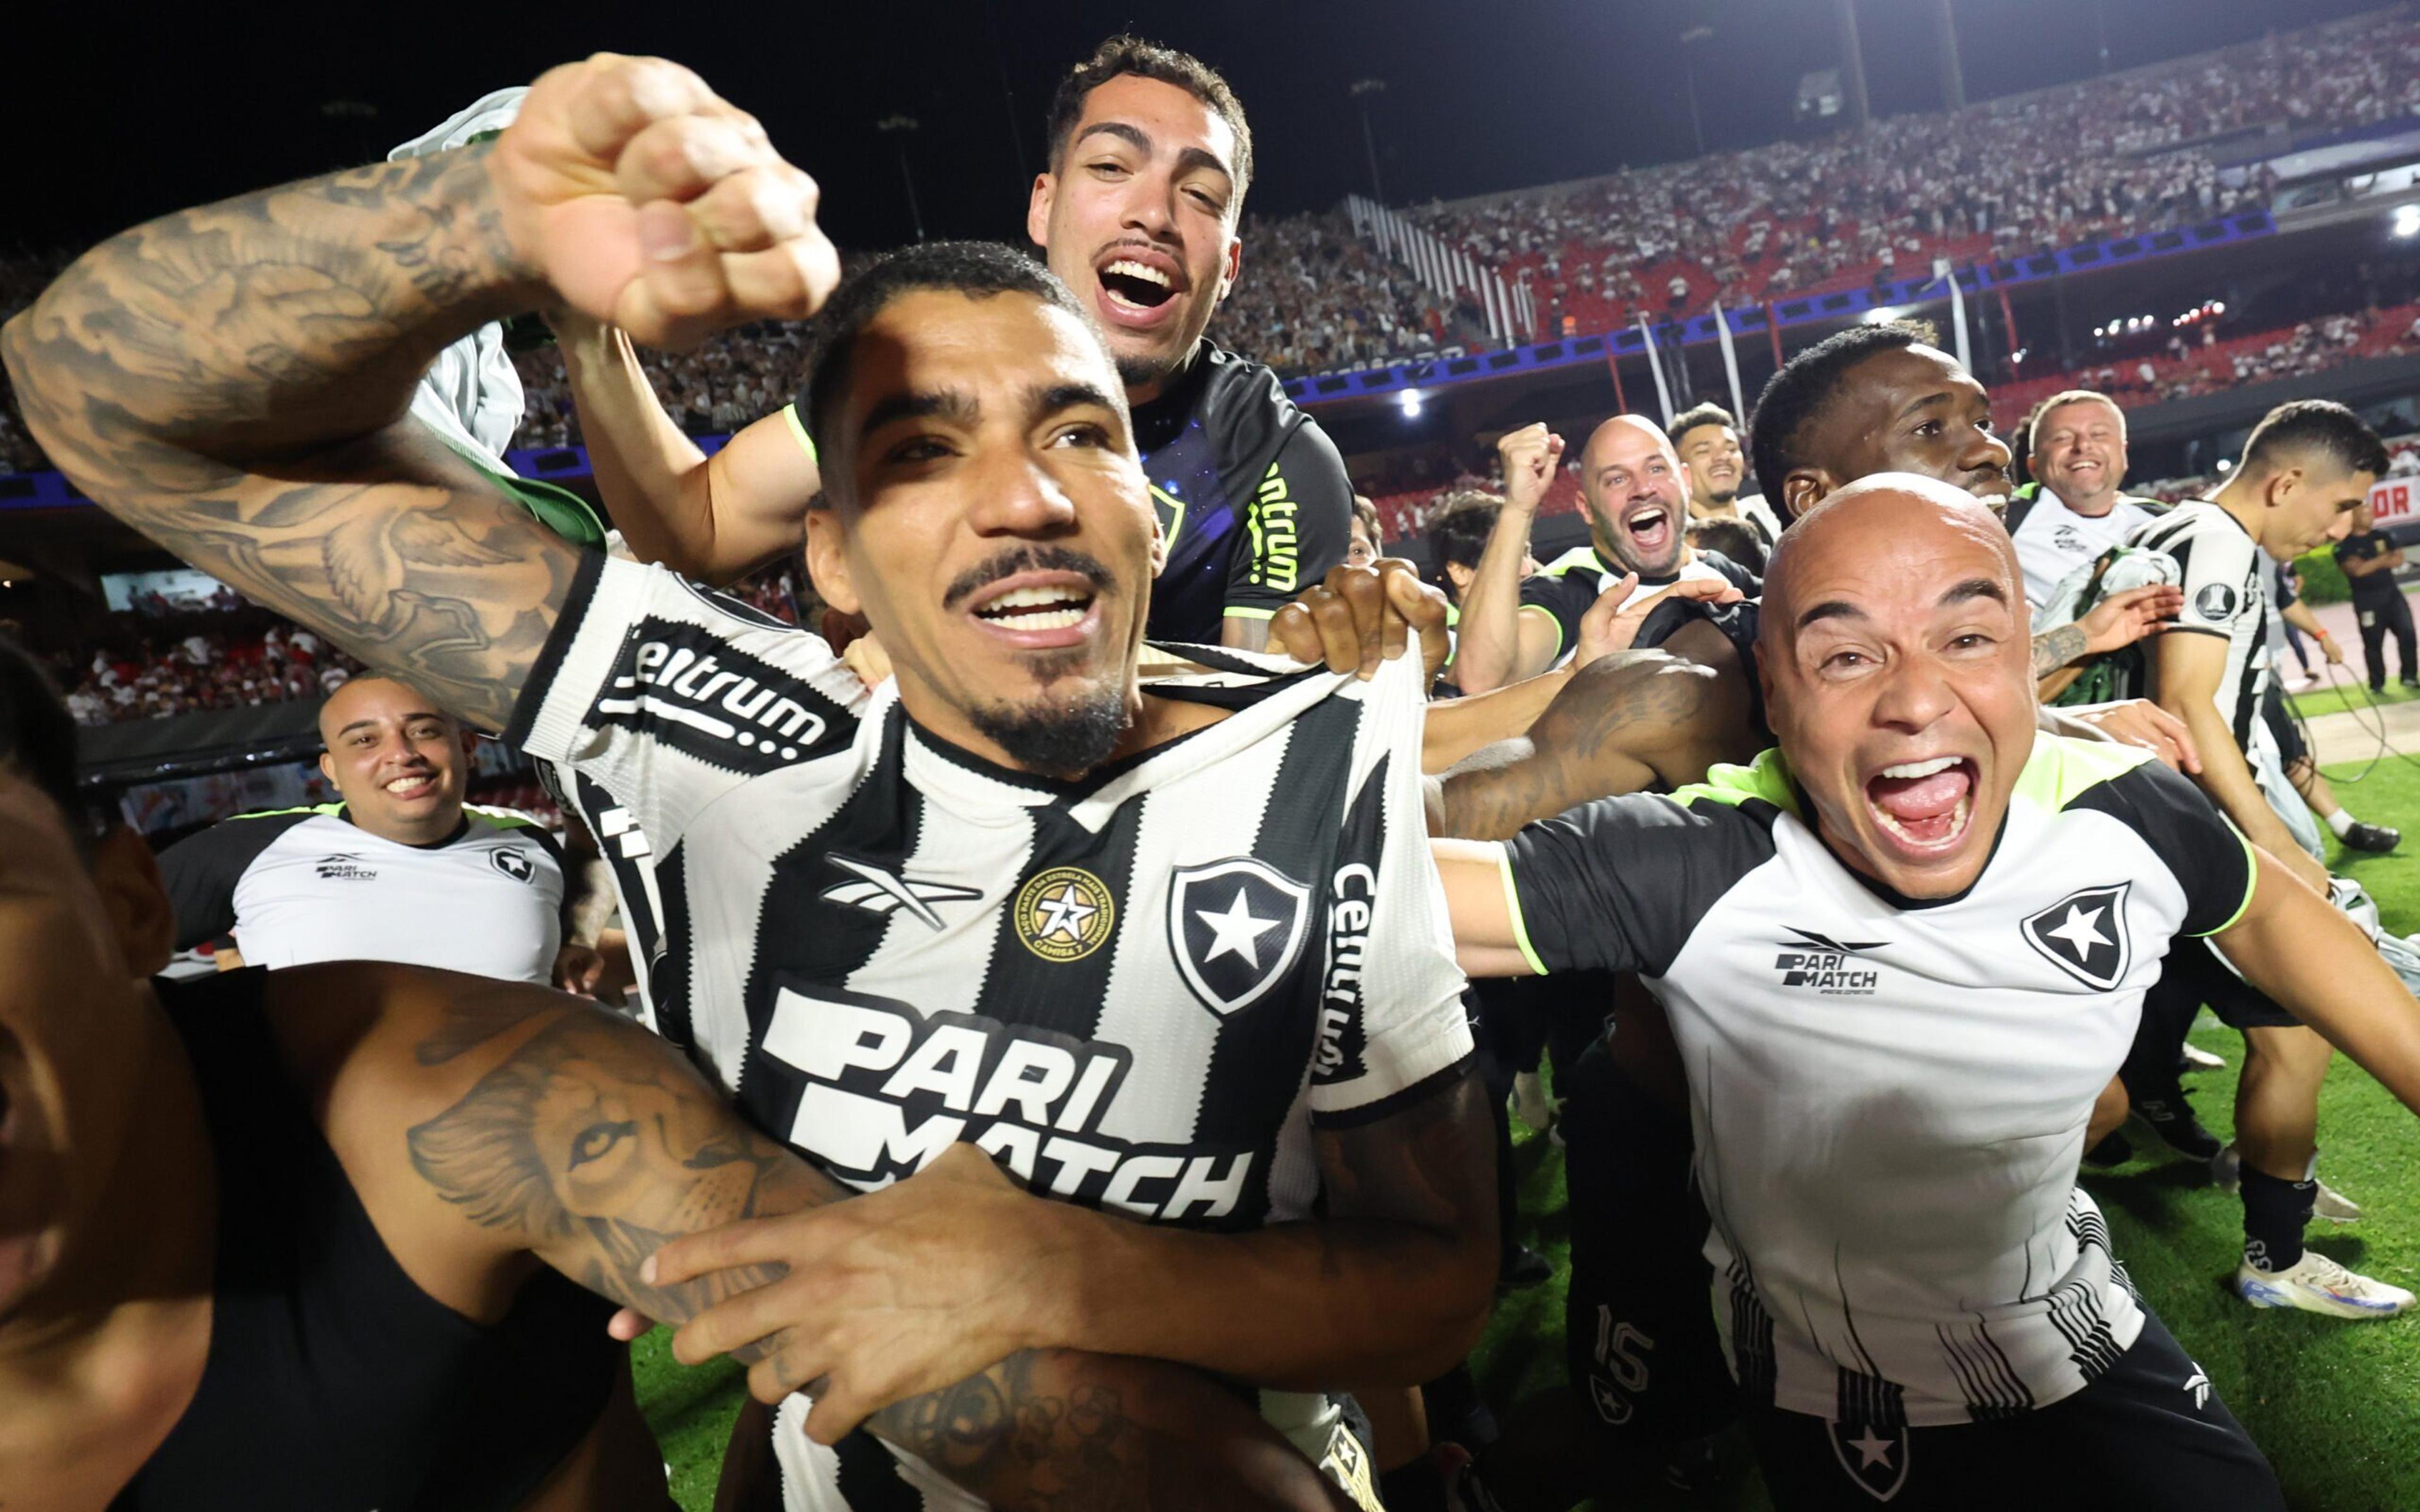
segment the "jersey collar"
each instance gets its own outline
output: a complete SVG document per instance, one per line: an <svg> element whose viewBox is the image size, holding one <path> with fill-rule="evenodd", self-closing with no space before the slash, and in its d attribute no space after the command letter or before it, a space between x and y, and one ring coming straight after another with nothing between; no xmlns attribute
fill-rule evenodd
<svg viewBox="0 0 2420 1512"><path fill-rule="evenodd" d="M461 841L471 830L471 815L467 805L459 814L457 825L443 838L429 842L414 843L387 840L364 829L364 834L385 842L414 850L432 851L448 847ZM362 829L351 814L348 804L339 804L334 816L355 829Z"/></svg>

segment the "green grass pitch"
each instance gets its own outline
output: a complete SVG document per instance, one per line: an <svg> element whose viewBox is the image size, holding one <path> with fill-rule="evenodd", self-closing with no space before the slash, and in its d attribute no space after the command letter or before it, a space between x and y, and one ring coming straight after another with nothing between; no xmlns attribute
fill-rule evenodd
<svg viewBox="0 0 2420 1512"><path fill-rule="evenodd" d="M2202 1365L2273 1462L2297 1512L2402 1512L2420 1507L2420 1318L2353 1324L2297 1313L2254 1312L2224 1291L2241 1245L2240 1207L2192 1164L2139 1149L2135 1161L2085 1180L2109 1219L2114 1244L2146 1297ZM2369 1216L2348 1227L2314 1222L2314 1245L2354 1268L2412 1287L2420 1264L2420 1125L2365 1073L2338 1057L2322 1103L2320 1171L2332 1185L2365 1205ZM1525 1240L1557 1260L1556 1279L1501 1303L1473 1362L1484 1392L1498 1410L1562 1380L1562 1298L1569 1240L1560 1151L1515 1125ZM705 1512L741 1387L736 1366L686 1371L671 1362L660 1329L633 1351L640 1397L674 1473L673 1489L685 1509ZM2339 786L2340 800L2364 819L2404 827L2412 838L2393 856L2335 857L2331 864L2363 881L2397 933L2420 930L2420 767L2389 758L2358 782ZM2229 1070L2196 1073L2187 1082L2203 1120L2223 1134L2229 1125L2240 1040L2204 1015L2195 1042L2227 1058ZM1643 1492L1624 1506L1767 1507L1752 1469L1742 1462L1723 1494L1681 1504ZM2336 769L2339 782L2366 763Z"/></svg>

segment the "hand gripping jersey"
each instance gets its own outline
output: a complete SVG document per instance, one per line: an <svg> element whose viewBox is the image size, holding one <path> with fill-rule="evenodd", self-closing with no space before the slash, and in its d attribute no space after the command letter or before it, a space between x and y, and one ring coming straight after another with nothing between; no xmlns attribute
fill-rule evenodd
<svg viewBox="0 0 2420 1512"><path fill-rule="evenodd" d="M2076 514L2051 488L2029 483L2010 501L2005 519L2018 554L2027 603L2038 609L2044 606L2061 580L2165 511L2157 501L2120 497L2100 517Z"/></svg>
<svg viewBox="0 0 2420 1512"><path fill-rule="evenodd" d="M1224 617L1266 619L1343 561L1349 540L1353 491L1341 456L1320 427L1289 399L1271 370L1204 341L1190 366L1160 397L1134 411L1135 437L1170 555L1154 585L1147 634L1155 640L1218 644Z"/></svg>
<svg viewBox="0 0 2420 1512"><path fill-rule="evenodd" d="M1575 650L1581 620L1602 594L1619 582L1625 574L1608 565L1592 546L1575 547L1522 582L1519 602L1522 611L1543 614L1554 625L1559 638L1549 666L1560 665ZM1762 585L1756 576L1715 551L1693 550L1678 571L1669 578L1640 580L1624 605L1683 579L1714 579L1727 580L1750 598L1760 596Z"/></svg>
<svg viewBox="0 0 2420 1512"><path fill-rule="evenodd" d="M977 1143L1039 1193L1157 1220L1232 1231L1311 1215L1319 1186L1311 1130L1384 1118L1456 1075L1471 1046L1421 811L1419 667L1404 657L1370 682L1201 651L1220 671L1149 685L1156 693L1229 707L1224 720L1070 784L996 767L917 730L889 687L869 701L818 637L737 616L663 570L588 561L517 714L512 738L611 794L649 838L666 941L656 1013L756 1122L845 1183L868 1190L908 1176L956 1140ZM971 1506L928 1471L860 1437L830 1452L807 1443L796 1397L776 1427L792 1507Z"/></svg>
<svg viewBox="0 0 2420 1512"><path fill-rule="evenodd" d="M1743 1389L1783 1410L1838 1420L1918 1427L1993 1419L2056 1402L2102 1375L2133 1340L2144 1318L2096 1207L2074 1184L2088 1115L2131 1046L2143 998L2174 938L2222 930L2242 911L2251 882L2250 850L2192 785L2134 748L2038 735L1994 851L1974 887L1951 899L1887 898L1836 859L1812 830L1776 751L1673 795L1606 798L1526 829L1504 847L1508 894L1537 968L1633 970L1666 1006L1689 1077L1699 1181L1712 1217L1717 1310Z"/></svg>
<svg viewBox="0 0 2420 1512"><path fill-rule="evenodd" d="M235 817L182 841L161 855L161 870L177 918L178 949L232 935L246 964L273 967L348 959L398 962L548 985L559 949L566 884L558 845L534 820L513 810L465 805L461 825L442 843L416 846L381 839L345 819L341 803Z"/></svg>

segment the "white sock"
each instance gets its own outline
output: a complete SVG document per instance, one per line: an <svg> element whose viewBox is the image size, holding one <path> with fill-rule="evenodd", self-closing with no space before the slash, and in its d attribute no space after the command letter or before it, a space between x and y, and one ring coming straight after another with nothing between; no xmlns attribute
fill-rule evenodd
<svg viewBox="0 0 2420 1512"><path fill-rule="evenodd" d="M2325 817L2325 822L2335 836L2340 839L2346 836L2350 829L2357 822L2349 810L2340 809L2335 812Z"/></svg>

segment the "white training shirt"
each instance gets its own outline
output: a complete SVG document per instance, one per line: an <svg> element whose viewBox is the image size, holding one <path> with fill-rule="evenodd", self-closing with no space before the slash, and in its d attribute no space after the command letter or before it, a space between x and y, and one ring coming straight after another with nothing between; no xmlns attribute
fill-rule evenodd
<svg viewBox="0 0 2420 1512"><path fill-rule="evenodd" d="M2102 517L2087 517L2074 512L2049 487L2039 488L2012 532L2029 606L2040 609L2058 581L2112 548L2124 543L2131 534L2158 517L2134 501L2120 496Z"/></svg>
<svg viewBox="0 0 2420 1512"><path fill-rule="evenodd" d="M2215 636L2227 641L2225 670L2213 695L2220 713L2226 718L2240 747L2249 752L2263 739L2261 704L2272 674L2269 640L2271 560L2240 522L2215 502L2193 500L2136 530L2129 544L2166 553L2178 563L2185 603L2177 620L2164 633Z"/></svg>
<svg viewBox="0 0 2420 1512"><path fill-rule="evenodd" d="M1992 859L1965 894L1921 902L1892 897L1840 864L1804 820L1798 791L1776 751L1672 795L1603 799L1527 829L1504 846L1508 894L1533 968L1634 971L1667 1008L1690 1085L1698 1179L1710 1212L1718 1316L1744 1391L1786 1411L1888 1428L1987 1420L2051 1404L2090 1384L2134 1341L2144 1316L2092 1200L2074 1184L2091 1109L2131 1047L2143 998L2174 938L2228 926L2249 898L2251 852L2195 788L2137 749L2037 734Z"/></svg>
<svg viewBox="0 0 2420 1512"><path fill-rule="evenodd" d="M513 810L465 805L462 824L447 841L420 847L381 839L348 821L340 804L234 817L170 847L159 861L176 914L179 949L232 935L246 965L273 967L343 960L388 961L438 967L504 980L550 984L559 947L566 884L558 844L535 820Z"/></svg>

